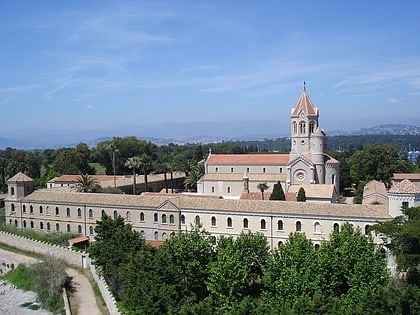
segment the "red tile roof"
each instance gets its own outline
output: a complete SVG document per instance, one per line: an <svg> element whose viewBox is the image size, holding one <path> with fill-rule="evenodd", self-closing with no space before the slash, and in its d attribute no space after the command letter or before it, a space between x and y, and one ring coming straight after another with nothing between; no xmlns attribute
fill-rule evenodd
<svg viewBox="0 0 420 315"><path fill-rule="evenodd" d="M289 154L211 154L207 160L207 165L250 165L286 165L289 160Z"/></svg>
<svg viewBox="0 0 420 315"><path fill-rule="evenodd" d="M63 175L58 177L57 177L50 181L51 182L57 182L55 183L64 182L77 182L80 175ZM111 181L115 178L114 177L113 175L88 175L92 178L100 182ZM116 176L117 179L121 177L122 176Z"/></svg>
<svg viewBox="0 0 420 315"><path fill-rule="evenodd" d="M420 173L394 173L392 179L397 180L402 180L406 179L411 180L420 180Z"/></svg>
<svg viewBox="0 0 420 315"><path fill-rule="evenodd" d="M80 236L80 237L73 238L68 240L69 243L71 244L75 244L83 242L89 241L89 237L84 236Z"/></svg>
<svg viewBox="0 0 420 315"><path fill-rule="evenodd" d="M304 90L297 103L292 113L292 116L298 116L302 110L306 115L314 116L317 116L317 111L314 107L306 91L307 90Z"/></svg>

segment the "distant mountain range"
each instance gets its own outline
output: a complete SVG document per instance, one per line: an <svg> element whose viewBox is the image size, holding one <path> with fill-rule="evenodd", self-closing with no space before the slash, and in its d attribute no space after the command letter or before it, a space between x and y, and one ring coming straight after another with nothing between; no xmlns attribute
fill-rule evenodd
<svg viewBox="0 0 420 315"><path fill-rule="evenodd" d="M279 134L274 131L278 129L278 123L275 122L259 121L253 122L237 122L199 123L201 122L180 124L169 123L156 125L140 126L126 126L121 128L109 129L79 130L17 130L12 133L3 133L0 139L0 149L11 147L21 149L39 149L68 147L72 147L81 142L87 143L91 147L95 146L99 142L109 140L116 136L120 137L133 136L161 145L165 145L169 143L181 144L194 143L216 143L224 141L273 139L285 137L289 137L289 134ZM420 126L407 125L401 124L388 124L373 127L350 131L329 131L327 136L352 135L420 135ZM268 133L262 135L261 130L268 130ZM242 130L246 130L245 134Z"/></svg>

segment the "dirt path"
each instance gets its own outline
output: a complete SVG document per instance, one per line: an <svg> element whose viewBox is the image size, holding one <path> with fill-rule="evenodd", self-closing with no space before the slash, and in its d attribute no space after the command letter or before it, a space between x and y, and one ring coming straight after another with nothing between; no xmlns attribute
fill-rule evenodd
<svg viewBox="0 0 420 315"><path fill-rule="evenodd" d="M72 293L77 304L77 315L102 315L97 305L95 296L93 292L92 287L87 278L76 270L71 268L67 268L66 271L69 276L72 277L72 287L74 288L74 292ZM16 265L19 263L31 264L40 261L32 257L27 256L4 250L0 248L0 260L8 261L8 263L13 263Z"/></svg>

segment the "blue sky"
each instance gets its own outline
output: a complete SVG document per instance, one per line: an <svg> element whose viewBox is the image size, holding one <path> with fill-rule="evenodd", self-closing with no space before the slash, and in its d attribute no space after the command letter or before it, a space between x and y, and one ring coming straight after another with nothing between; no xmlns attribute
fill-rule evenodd
<svg viewBox="0 0 420 315"><path fill-rule="evenodd" d="M260 120L278 122L281 132L288 130L290 113L302 91L304 80L313 104L320 109L320 125L327 130L350 130L387 123L420 124L420 118L420 1L279 1L223 1L36 1L2 0L0 4L0 102L1 114L0 135L17 129L32 128L44 130L111 128L126 125L146 125L170 122L231 122Z"/></svg>

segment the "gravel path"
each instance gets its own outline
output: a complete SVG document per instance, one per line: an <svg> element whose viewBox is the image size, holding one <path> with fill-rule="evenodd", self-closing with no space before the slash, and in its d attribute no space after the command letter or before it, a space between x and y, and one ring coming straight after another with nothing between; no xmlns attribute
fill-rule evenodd
<svg viewBox="0 0 420 315"><path fill-rule="evenodd" d="M14 288L14 286L3 282L0 287L0 314L22 315L31 314L37 315L46 314L51 314L50 312L43 310L34 311L20 307L23 303L36 301L36 295L32 292L27 292ZM78 315L102 315L96 303L96 300L91 285L86 277L74 269L69 268L65 270L69 276L72 277L72 285L74 289L73 295L77 305L78 311ZM8 264L13 263L16 267L18 263L32 264L40 261L35 258L0 249L0 261L6 261Z"/></svg>

